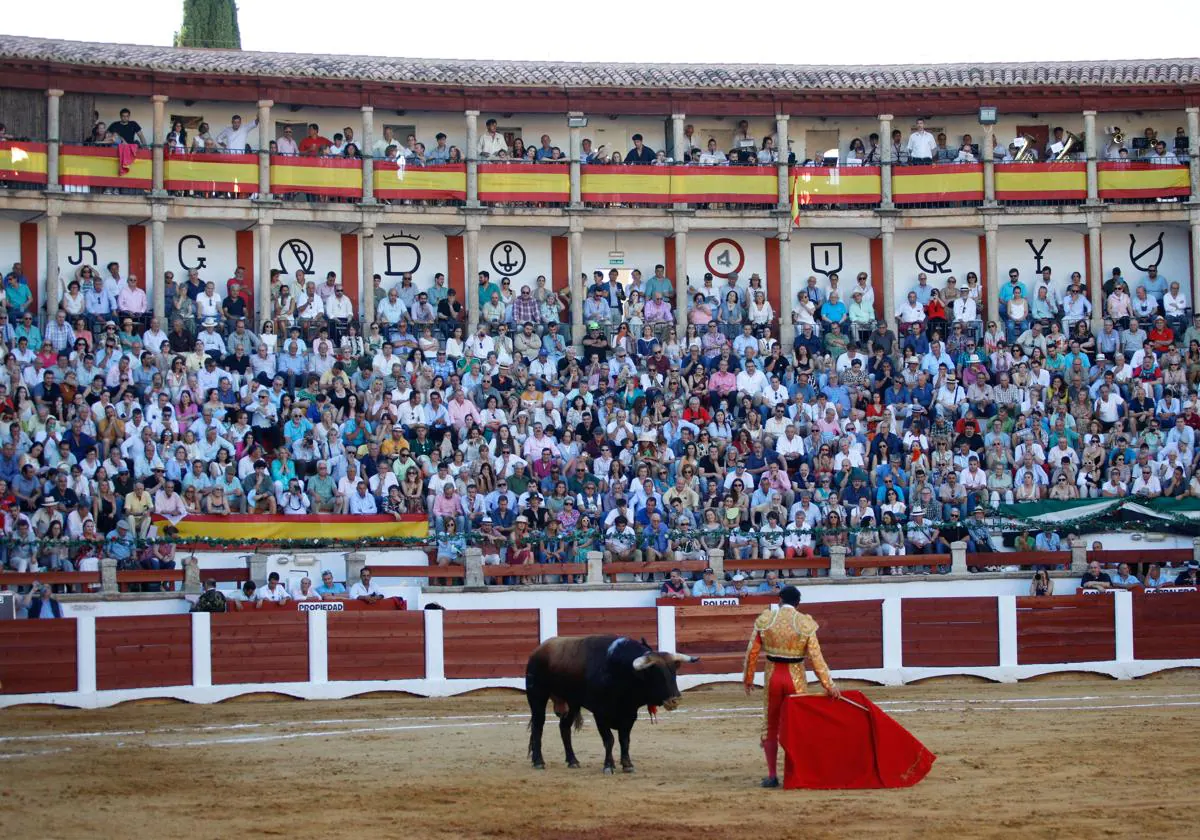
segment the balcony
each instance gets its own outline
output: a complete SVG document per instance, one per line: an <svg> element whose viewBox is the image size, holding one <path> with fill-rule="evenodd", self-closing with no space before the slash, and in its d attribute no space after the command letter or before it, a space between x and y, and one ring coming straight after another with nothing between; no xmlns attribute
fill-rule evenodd
<svg viewBox="0 0 1200 840"><path fill-rule="evenodd" d="M681 207L754 211L793 205L798 212L873 209L882 205L886 174L890 168L893 205L902 209L981 206L987 193L988 170L981 164L947 164L930 166L792 167L788 173L786 195L780 195L778 170L772 166L650 166L586 165L578 168L580 202L587 207ZM62 144L58 159L58 181L65 193L149 194L154 188L153 152L146 148L121 152L121 147ZM166 154L163 165L163 189L173 196L218 200L247 198L260 193L259 155L247 154ZM279 200L357 203L364 199L364 161L360 158L269 156L269 192ZM477 166L477 200L483 206L561 208L570 207L572 166L560 164L480 162ZM1011 206L1071 206L1087 201L1088 164L1081 162L996 164L993 173L996 202ZM387 203L454 206L470 201L468 165L400 166L391 161L375 160L371 177L373 199ZM1186 200L1191 191L1187 164L1158 165L1141 161L1097 162L1098 199L1108 202L1137 203ZM10 190L38 190L46 188L50 153L47 143L8 141L0 143L0 184Z"/></svg>

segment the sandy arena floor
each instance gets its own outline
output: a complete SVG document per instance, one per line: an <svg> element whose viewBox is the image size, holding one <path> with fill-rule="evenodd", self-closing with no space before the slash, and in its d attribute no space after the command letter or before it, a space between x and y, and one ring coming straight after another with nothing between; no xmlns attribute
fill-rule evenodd
<svg viewBox="0 0 1200 840"><path fill-rule="evenodd" d="M546 728L548 770L535 773L526 762L525 698L510 691L443 700L391 696L340 702L242 701L213 706L146 704L89 712L26 708L0 712L0 825L49 837L215 838L233 836L471 838L608 838L879 837L1196 837L1190 802L1200 770L1200 743L1193 734L1200 709L1200 673L1180 673L1130 682L1102 681L1076 676L1005 686L962 680L866 691L940 756L927 780L913 789L863 792L762 791L754 786L763 773L757 741L760 694L748 699L733 685L688 691L681 709L635 727L632 748L637 774L603 777L601 744L590 720L575 742L584 769L566 770L555 726Z"/></svg>

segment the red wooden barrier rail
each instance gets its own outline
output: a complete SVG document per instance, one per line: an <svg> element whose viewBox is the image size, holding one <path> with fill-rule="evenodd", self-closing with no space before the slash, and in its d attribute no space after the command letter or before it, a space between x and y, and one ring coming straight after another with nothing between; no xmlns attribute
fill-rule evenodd
<svg viewBox="0 0 1200 840"><path fill-rule="evenodd" d="M76 619L56 619L32 621L0 621L0 694L20 694L46 692L68 692L78 690Z"/></svg>
<svg viewBox="0 0 1200 840"><path fill-rule="evenodd" d="M98 617L96 621L96 660L97 688L102 690L185 685L192 684L192 636L191 617L186 614L118 617Z"/></svg>
<svg viewBox="0 0 1200 840"><path fill-rule="evenodd" d="M998 600L993 597L968 597L964 598L902 598L902 660L904 667L995 666L999 666L999 643Z"/></svg>
<svg viewBox="0 0 1200 840"><path fill-rule="evenodd" d="M1148 660L1189 658L1195 655L1194 642L1200 632L1200 593L1181 592L1175 593L1148 593L1136 591L1132 594L1133 608L1133 628L1134 658Z"/></svg>
<svg viewBox="0 0 1200 840"><path fill-rule="evenodd" d="M251 609L211 616L211 655L212 681L214 685L286 682L307 682L309 678L308 635L308 616L293 609L289 612L279 611L273 614Z"/></svg>
<svg viewBox="0 0 1200 840"><path fill-rule="evenodd" d="M657 609L649 607L621 607L617 608L583 608L558 610L558 636L596 635L609 634L626 636L633 639L644 639L653 647L657 648L658 642Z"/></svg>
<svg viewBox="0 0 1200 840"><path fill-rule="evenodd" d="M486 679L524 676L526 663L530 652L540 643L540 627L539 610L524 610L447 611L444 616L444 672L447 679L466 678Z"/></svg>
<svg viewBox="0 0 1200 840"><path fill-rule="evenodd" d="M1022 596L1017 598L1017 625L1018 663L1022 665L1101 661L1109 661L1115 658L1115 598L1098 596L1071 595L1043 598Z"/></svg>
<svg viewBox="0 0 1200 840"><path fill-rule="evenodd" d="M328 622L328 672L330 680L424 679L425 675L425 653L424 612L346 612L330 614Z"/></svg>
<svg viewBox="0 0 1200 840"><path fill-rule="evenodd" d="M6 589L12 587L26 587L35 582L39 582L50 585L64 584L77 586L100 585L100 571L91 572L6 572L0 573L0 589Z"/></svg>

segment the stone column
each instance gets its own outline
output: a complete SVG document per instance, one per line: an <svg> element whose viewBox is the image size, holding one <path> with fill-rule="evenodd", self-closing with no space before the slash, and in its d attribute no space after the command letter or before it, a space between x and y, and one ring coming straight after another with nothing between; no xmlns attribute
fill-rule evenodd
<svg viewBox="0 0 1200 840"><path fill-rule="evenodd" d="M485 577L483 572L482 551L478 546L467 546L464 555L464 587L474 589L479 589L485 587Z"/></svg>
<svg viewBox="0 0 1200 840"><path fill-rule="evenodd" d="M581 157L582 128L575 126L569 126L569 171L570 193L570 207L577 208L582 207L581 190ZM568 120L582 118L584 113L576 111L567 112Z"/></svg>
<svg viewBox="0 0 1200 840"><path fill-rule="evenodd" d="M1193 312L1200 311L1197 304L1200 299L1200 208L1193 208L1191 219L1189 224L1191 264L1191 301Z"/></svg>
<svg viewBox="0 0 1200 840"><path fill-rule="evenodd" d="M1102 261L1101 236L1101 216L1099 212L1087 213L1088 251L1089 264L1091 268L1091 276L1088 281L1089 296L1092 307L1092 315L1093 329L1098 330L1103 320L1103 291L1104 271Z"/></svg>
<svg viewBox="0 0 1200 840"><path fill-rule="evenodd" d="M60 109L61 101L64 91L60 89L49 89L47 93L47 174L48 178L47 191L56 192L61 190L59 182L59 155L61 139L60 118Z"/></svg>
<svg viewBox="0 0 1200 840"><path fill-rule="evenodd" d="M151 223L151 278L145 281L152 284L150 290L152 298L152 306L154 315L161 319L165 317L165 277L166 268L165 245L165 207L160 205L152 208L153 216Z"/></svg>
<svg viewBox="0 0 1200 840"><path fill-rule="evenodd" d="M791 223L790 219L781 220L778 236L779 242L780 323L780 343L783 347L785 355L790 354L795 335L795 328L792 322L793 309L796 297L792 282L790 252L790 231Z"/></svg>
<svg viewBox="0 0 1200 840"><path fill-rule="evenodd" d="M590 551L586 553L587 572L586 583L590 585L599 585L605 583L603 568L603 553L600 551Z"/></svg>
<svg viewBox="0 0 1200 840"><path fill-rule="evenodd" d="M995 191L995 162L992 150L995 126L990 124L983 126L983 135L980 147L980 157L983 163L984 181L984 190L985 206L992 206L996 204Z"/></svg>
<svg viewBox="0 0 1200 840"><path fill-rule="evenodd" d="M686 114L680 113L672 113L672 120L673 159L676 164L683 165L684 155L683 148L685 141L685 126ZM672 206L676 209L687 209L687 202L675 202Z"/></svg>
<svg viewBox="0 0 1200 840"><path fill-rule="evenodd" d="M45 309L49 318L54 316L58 308L62 291L61 287L58 248L58 230L61 211L59 200L49 202L46 218L46 280L45 284L46 296ZM36 277L33 282L37 282Z"/></svg>
<svg viewBox="0 0 1200 840"><path fill-rule="evenodd" d="M881 172L881 207L888 209L893 208L892 189L892 164L891 125L893 118L891 114L879 115L880 150L882 163ZM885 275L887 272L887 259L885 255ZM892 313L888 312L889 320Z"/></svg>
<svg viewBox="0 0 1200 840"><path fill-rule="evenodd" d="M985 314L987 319L996 320L999 324L999 291L1001 284L1001 279L998 272L998 256L997 227L994 220L988 219L985 223L985 250L987 278L986 301L987 310Z"/></svg>
<svg viewBox="0 0 1200 840"><path fill-rule="evenodd" d="M362 275L361 309L358 313L360 319L364 325L364 335L366 331L365 326L374 317L376 305L374 279L374 243L375 227L366 225L360 232L359 238L363 270Z"/></svg>
<svg viewBox="0 0 1200 840"><path fill-rule="evenodd" d="M1071 565L1070 570L1072 574L1079 575L1086 571L1087 565L1087 544L1080 536L1071 536L1068 543L1071 556Z"/></svg>
<svg viewBox="0 0 1200 840"><path fill-rule="evenodd" d="M184 594L200 594L203 589L201 580L198 560L194 554L182 559L182 566L184 573L183 590Z"/></svg>
<svg viewBox="0 0 1200 840"><path fill-rule="evenodd" d="M271 316L272 309L270 275L272 264L271 222L267 221L260 221L257 227L258 239L258 290L256 297L259 308L259 314L258 319L260 323Z"/></svg>
<svg viewBox="0 0 1200 840"><path fill-rule="evenodd" d="M845 546L830 546L830 564L829 577L833 579L841 579L847 577L846 565L847 549Z"/></svg>
<svg viewBox="0 0 1200 840"><path fill-rule="evenodd" d="M894 321L896 310L896 303L894 269L894 233L895 223L893 218L883 218L881 232L881 250L883 275L882 280L883 306L883 318L890 326Z"/></svg>
<svg viewBox="0 0 1200 840"><path fill-rule="evenodd" d="M778 173L778 209L782 212L790 212L790 199L788 157L788 134L789 114L776 114L776 148L778 155L777 169Z"/></svg>
<svg viewBox="0 0 1200 840"><path fill-rule="evenodd" d="M583 231L574 227L568 233L569 270L571 275L568 279L567 289L570 296L570 305L571 341L578 349L582 350L582 339L585 333L583 322L583 300L587 290L581 278L583 271ZM579 359L584 358L580 352Z"/></svg>
<svg viewBox="0 0 1200 840"><path fill-rule="evenodd" d="M969 571L967 564L967 552L968 544L964 541L957 541L950 544L951 567L950 571L952 575L967 575Z"/></svg>
<svg viewBox="0 0 1200 840"><path fill-rule="evenodd" d="M117 578L117 561L112 558L101 558L99 562L100 567L101 589L102 594L107 596L111 595L115 595L119 593L119 586Z"/></svg>
<svg viewBox="0 0 1200 840"><path fill-rule="evenodd" d="M259 100L257 104L258 112L258 137L259 183L258 196L260 200L268 200L272 198L270 190L270 155L269 151L270 141L270 110L274 103L273 100Z"/></svg>
<svg viewBox="0 0 1200 840"><path fill-rule="evenodd" d="M481 310L479 299L479 282L478 273L480 269L478 236L479 237L480 222L478 218L469 215L465 232L465 247L466 267L465 286L466 304L468 316L468 326L467 335L473 335L478 326Z"/></svg>
<svg viewBox="0 0 1200 840"><path fill-rule="evenodd" d="M152 195L165 195L164 184L164 157L166 130L165 123L165 105L169 98L165 95L157 94L152 96L153 108L151 147L152 151Z"/></svg>
<svg viewBox="0 0 1200 840"><path fill-rule="evenodd" d="M1098 165L1097 161L1098 149L1096 134L1096 120L1097 112L1093 110L1084 110L1083 115L1083 128L1085 135L1085 151L1087 194L1087 203L1099 203L1098 188Z"/></svg>
<svg viewBox="0 0 1200 840"><path fill-rule="evenodd" d="M687 284L687 236L686 223L678 217L675 221L676 229L674 234L675 246L675 259L676 313L676 323L677 335L681 337L685 334L687 322Z"/></svg>
<svg viewBox="0 0 1200 840"><path fill-rule="evenodd" d="M723 582L725 573L725 561L723 549L707 549L708 567L712 569L714 574L714 578L718 581ZM734 565L736 569L736 557Z"/></svg>
<svg viewBox="0 0 1200 840"><path fill-rule="evenodd" d="M1191 199L1192 203L1200 203L1200 107L1191 106L1186 108L1187 127L1189 140L1188 149L1190 173ZM1193 298L1193 307L1195 307L1195 298Z"/></svg>
<svg viewBox="0 0 1200 840"><path fill-rule="evenodd" d="M361 108L362 116L362 141L359 147L362 154L362 167L363 189L362 204L374 204L373 161L370 151L373 140L373 106L363 104Z"/></svg>
<svg viewBox="0 0 1200 840"><path fill-rule="evenodd" d="M466 110L465 114L466 122L466 147L465 152L467 171L467 207L479 207L478 190L478 124L479 110Z"/></svg>

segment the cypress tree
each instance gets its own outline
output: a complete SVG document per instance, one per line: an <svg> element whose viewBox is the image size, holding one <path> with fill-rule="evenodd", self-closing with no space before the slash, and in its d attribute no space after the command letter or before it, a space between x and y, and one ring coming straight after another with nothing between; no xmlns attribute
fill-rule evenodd
<svg viewBox="0 0 1200 840"><path fill-rule="evenodd" d="M229 49L241 49L240 33L235 0L184 0L184 14L181 28L175 35L175 46L188 47Z"/></svg>

